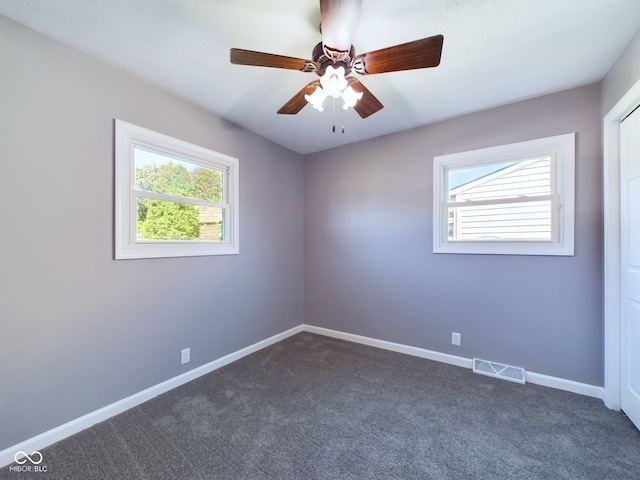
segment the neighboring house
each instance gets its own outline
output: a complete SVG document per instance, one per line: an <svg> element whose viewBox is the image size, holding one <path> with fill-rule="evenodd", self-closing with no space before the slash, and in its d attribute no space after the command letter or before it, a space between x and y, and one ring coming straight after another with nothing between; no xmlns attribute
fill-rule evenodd
<svg viewBox="0 0 640 480"><path fill-rule="evenodd" d="M449 193L450 202L468 202L469 206L464 205L449 209L449 240L497 240L501 239L516 240L550 240L552 216L550 199L544 200L539 197L551 195L551 161L550 156L516 163L451 189Z"/></svg>
<svg viewBox="0 0 640 480"><path fill-rule="evenodd" d="M223 214L222 209L200 206L196 206L196 208L199 213L199 223L200 231L199 240L214 241L221 241L223 236L222 234Z"/></svg>

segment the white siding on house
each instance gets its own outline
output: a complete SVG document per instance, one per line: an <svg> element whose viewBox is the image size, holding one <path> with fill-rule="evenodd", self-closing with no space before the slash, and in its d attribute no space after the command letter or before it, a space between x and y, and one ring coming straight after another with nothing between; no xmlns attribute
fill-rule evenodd
<svg viewBox="0 0 640 480"><path fill-rule="evenodd" d="M533 201L535 197L550 195L551 189L551 156L543 158L523 161L450 190L450 201L454 203L473 202L480 202L480 205L457 206L449 208L449 240L496 240L500 239L517 240L551 240L551 224L552 218L551 203L549 199ZM511 201L507 199L522 199L523 201Z"/></svg>
<svg viewBox="0 0 640 480"><path fill-rule="evenodd" d="M198 240L209 241L222 241L224 237L223 233L224 215L223 209L219 208L200 206L195 207L199 214L199 224L200 234Z"/></svg>

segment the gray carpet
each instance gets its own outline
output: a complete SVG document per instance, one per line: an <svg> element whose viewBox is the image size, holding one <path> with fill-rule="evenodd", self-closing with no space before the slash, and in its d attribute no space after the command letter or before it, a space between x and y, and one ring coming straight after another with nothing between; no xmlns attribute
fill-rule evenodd
<svg viewBox="0 0 640 480"><path fill-rule="evenodd" d="M10 473L7 466L0 471L4 478L108 480L121 479L440 479L616 479L640 480L640 433L623 414L606 409L600 400L529 384L521 385L473 374L470 370L307 333L302 333L240 360L43 450L47 473Z"/></svg>

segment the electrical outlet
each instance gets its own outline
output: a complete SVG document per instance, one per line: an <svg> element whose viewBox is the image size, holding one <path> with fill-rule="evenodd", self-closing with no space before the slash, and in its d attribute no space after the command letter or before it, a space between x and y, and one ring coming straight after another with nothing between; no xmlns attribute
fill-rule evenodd
<svg viewBox="0 0 640 480"><path fill-rule="evenodd" d="M181 364L185 364L190 362L190 348L186 348L186 349L181 350Z"/></svg>
<svg viewBox="0 0 640 480"><path fill-rule="evenodd" d="M452 332L451 341L452 344L458 346L462 345L461 344L461 334L457 332Z"/></svg>

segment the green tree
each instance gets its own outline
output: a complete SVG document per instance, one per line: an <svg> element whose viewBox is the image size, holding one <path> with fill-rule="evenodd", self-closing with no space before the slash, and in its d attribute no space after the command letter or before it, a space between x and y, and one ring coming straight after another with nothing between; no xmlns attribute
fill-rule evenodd
<svg viewBox="0 0 640 480"><path fill-rule="evenodd" d="M148 199L140 199L138 203L138 231L145 239L194 239L199 237L199 214L193 205ZM136 169L136 188L140 190L176 196L193 198L196 194L193 175L183 166L170 163L165 163L160 165L148 165Z"/></svg>
<svg viewBox="0 0 640 480"><path fill-rule="evenodd" d="M193 205L153 200L145 200L147 203L147 210L146 217L142 224L138 224L139 232L147 239L186 240L198 238L200 233L199 214Z"/></svg>
<svg viewBox="0 0 640 480"><path fill-rule="evenodd" d="M222 203L223 179L223 172L216 170L205 168L198 168L193 173L193 182L196 198L212 201L213 202Z"/></svg>

